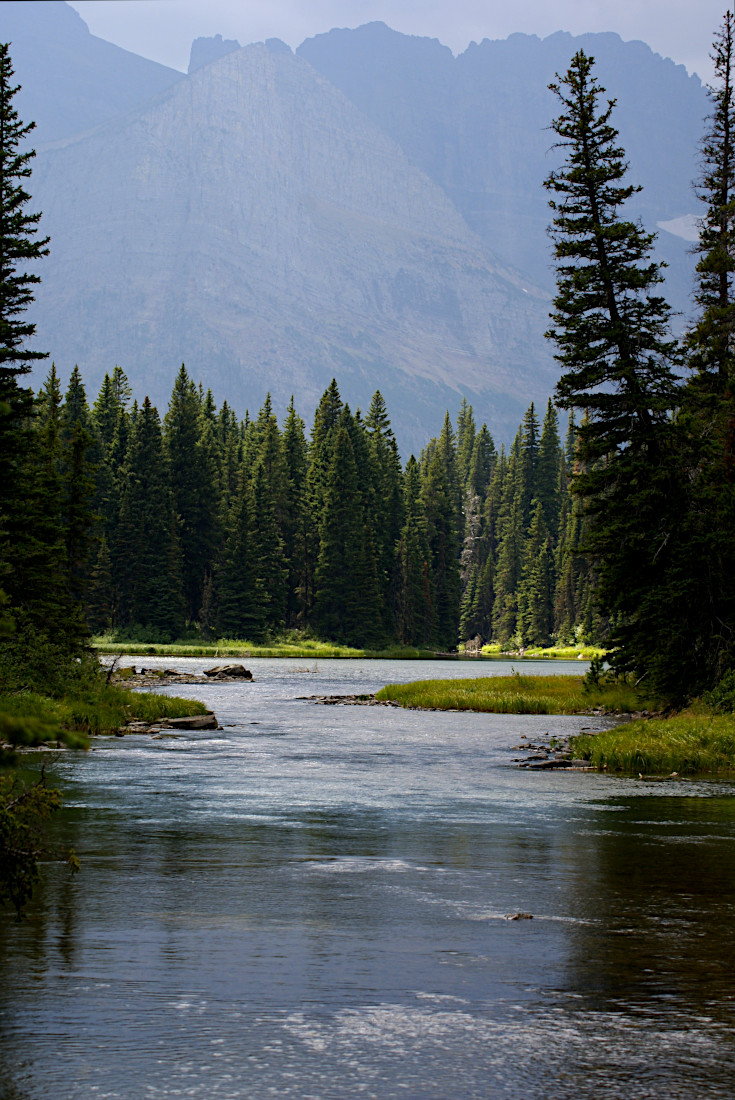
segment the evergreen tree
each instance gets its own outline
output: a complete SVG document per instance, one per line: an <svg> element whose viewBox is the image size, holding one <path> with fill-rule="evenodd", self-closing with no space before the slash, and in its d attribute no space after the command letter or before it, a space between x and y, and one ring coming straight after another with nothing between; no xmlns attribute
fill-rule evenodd
<svg viewBox="0 0 735 1100"><path fill-rule="evenodd" d="M256 583L254 568L253 527L253 508L252 495L244 467L240 473L240 478L236 493L232 501L225 529L225 546L218 570L217 633L220 637L246 639L262 636L265 624L263 604Z"/></svg>
<svg viewBox="0 0 735 1100"><path fill-rule="evenodd" d="M474 440L467 478L467 487L484 501L493 471L497 456L493 439L484 423Z"/></svg>
<svg viewBox="0 0 735 1100"><path fill-rule="evenodd" d="M404 522L397 545L392 590L392 605L395 636L401 645L424 646L432 642L435 631L429 565L429 552L426 528L426 521L421 496L421 483L419 467L412 454L405 468L404 481Z"/></svg>
<svg viewBox="0 0 735 1100"><path fill-rule="evenodd" d="M32 434L33 395L21 382L33 363L47 354L27 347L35 333L35 325L24 316L33 299L33 289L41 280L32 265L48 253L48 238L37 238L41 214L27 212L30 195L25 189L35 151L28 146L28 138L36 123L23 124L12 102L17 92L8 44L0 44L0 471L0 574L4 582L3 598L37 601L27 593L25 552L33 553L27 564L33 572L42 573L44 522L30 511L37 504L46 512L54 504L37 499L42 475L39 462L45 471L47 455L37 454L43 443L39 434ZM57 576L58 530L46 530L51 540L47 545L49 574ZM2 621L9 627L11 620L5 616ZM49 594L55 589L51 582Z"/></svg>
<svg viewBox="0 0 735 1100"><path fill-rule="evenodd" d="M554 614L554 587L553 560L548 531L545 524L543 507L539 500L535 500L531 524L525 544L523 563L518 589L518 631L523 645L549 646L551 642Z"/></svg>
<svg viewBox="0 0 735 1100"><path fill-rule="evenodd" d="M397 445L390 423L385 402L379 390L373 396L365 422L368 445L369 494L366 503L368 517L374 534L379 582L387 617L384 626L389 631L389 590L396 549L403 525L403 478Z"/></svg>
<svg viewBox="0 0 735 1100"><path fill-rule="evenodd" d="M116 533L113 566L119 590L119 614L121 623L141 626L163 637L177 637L184 624L184 606L181 576L181 557L167 461L158 413L147 397L133 421L123 477L120 519Z"/></svg>
<svg viewBox="0 0 735 1100"><path fill-rule="evenodd" d="M266 461L262 458L257 463L252 481L252 529L250 563L255 591L254 597L259 606L258 613L262 626L261 630L248 636L257 641L263 633L271 633L283 627L286 613L286 585L289 569L284 561L283 546L276 514Z"/></svg>
<svg viewBox="0 0 735 1100"><path fill-rule="evenodd" d="M461 591L455 486L451 482L451 466L448 460L453 454L453 440L450 436L451 428L447 416L441 437L426 467L422 482L421 498L426 519L427 539L429 554L429 571L432 582L435 640L437 645L450 651L455 649L458 641L459 611Z"/></svg>
<svg viewBox="0 0 735 1100"><path fill-rule="evenodd" d="M174 507L178 522L178 532L182 558L182 572L185 616L187 621L195 620L199 612L205 575L211 568L217 542L219 497L216 471L211 450L202 444L203 425L201 415L201 404L196 387L182 364L175 381L164 423L164 436Z"/></svg>
<svg viewBox="0 0 735 1100"><path fill-rule="evenodd" d="M287 590L286 622L289 627L303 626L305 620L306 604L305 593L308 564L308 529L305 494L306 490L307 450L304 421L296 412L292 395L283 429L283 448L285 468L284 515L283 529L284 555L288 570Z"/></svg>
<svg viewBox="0 0 735 1100"><path fill-rule="evenodd" d="M313 614L314 627L324 636L351 644L364 645L380 641L382 634L382 611L372 539L366 536L363 509L363 501L349 428L350 413L344 408L335 432L332 458L326 481L320 528L320 549L315 574L315 592Z"/></svg>
<svg viewBox="0 0 735 1100"><path fill-rule="evenodd" d="M525 414L521 429L519 459L517 472L518 480L518 491L520 495L520 505L524 530L529 527L532 516L532 503L537 494L537 485L539 454L539 426L533 402Z"/></svg>
<svg viewBox="0 0 735 1100"><path fill-rule="evenodd" d="M457 460L460 482L463 488L466 484L469 474L476 436L476 430L472 406L468 404L467 400L463 397L457 420L457 434L456 438Z"/></svg>
<svg viewBox="0 0 735 1100"><path fill-rule="evenodd" d="M690 363L697 371L697 388L703 399L706 394L721 396L727 388L733 389L735 356L735 91L733 84L735 53L735 16L728 9L714 41L715 84L707 89L713 107L708 129L702 144L702 170L696 193L706 208L695 250L701 256L697 265L697 288L695 297L701 315L689 336ZM710 400L708 412L715 412L715 407Z"/></svg>
<svg viewBox="0 0 735 1100"><path fill-rule="evenodd" d="M97 490L96 473L103 459L102 443L96 435L87 403L85 390L79 370L76 365L72 372L60 416L61 461L63 498L63 520L65 532L67 583L71 599L85 604L90 563L97 537L96 529L98 517L94 509Z"/></svg>
<svg viewBox="0 0 735 1100"><path fill-rule="evenodd" d="M604 92L593 75L593 60L579 50L565 76L550 86L560 100L562 111L552 124L566 153L566 163L546 180L554 213L552 234L557 262L557 290L549 335L557 344L557 358L564 372L557 386L557 401L562 407L587 409L587 417L577 430L581 466L573 487L588 499L589 548L599 571L598 595L603 612L614 617L615 664L620 668L648 669L651 650L657 647L661 618L652 612L651 593L660 592L678 509L675 479L671 477L669 414L676 401L675 346L668 333L669 309L657 290L662 280L659 266L650 258L653 237L621 216L621 207L638 188L625 182L627 165L610 120L615 102L599 105Z"/></svg>
<svg viewBox="0 0 735 1100"><path fill-rule="evenodd" d="M554 546L558 542L562 492L563 460L558 431L558 417L551 399L549 399L539 446L536 486L536 495L542 506L544 521Z"/></svg>

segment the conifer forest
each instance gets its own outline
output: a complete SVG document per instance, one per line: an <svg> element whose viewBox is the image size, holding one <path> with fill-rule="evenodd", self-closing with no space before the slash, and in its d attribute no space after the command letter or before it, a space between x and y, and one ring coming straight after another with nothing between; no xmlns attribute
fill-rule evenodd
<svg viewBox="0 0 735 1100"><path fill-rule="evenodd" d="M577 557L581 513L569 494L575 434L571 421L562 447L556 410L550 400L542 422L531 404L509 452L498 451L486 427L475 425L471 406L463 402L454 426L449 416L421 454L402 465L383 397L377 391L366 414L352 413L333 380L317 405L308 439L304 420L292 405L280 427L268 398L256 416L243 418L196 385L181 366L164 417L146 399L135 403L121 367L108 374L90 409L80 373L75 369L63 398L53 366L39 394L35 431L47 474L58 478L58 492L43 494L53 512L44 521L56 529L67 576L58 585L79 594L90 630L149 640L171 640L196 627L205 638L263 640L287 629L308 630L320 637L366 648L394 644L453 651L463 641L497 639L505 645L549 645L552 639L598 638L602 626L592 606L589 568ZM28 590L24 608L30 616L49 614L45 604Z"/></svg>
<svg viewBox="0 0 735 1100"><path fill-rule="evenodd" d="M293 630L366 649L394 644L445 651L496 641L505 649L586 642L603 644L617 673L632 673L675 702L711 688L735 666L733 318L735 314L735 184L732 15L727 14L715 40L716 76L696 187L703 205L695 295L697 318L680 341L674 338L651 235L625 217L625 203L636 191L614 124L615 104L595 77L594 60L580 51L552 86L561 112L551 125L567 160L547 178L557 282L549 330L562 376L545 410L530 406L510 448L498 447L467 402L403 465L384 398L376 391L368 410L351 410L333 379L313 413L290 406L280 425L270 401L243 418L180 368L162 416L144 394L133 394L123 369L112 365L98 394L89 398L78 366L64 391L53 364L36 395L22 382L35 360L53 357L28 347L36 330L28 315L39 274L24 267L49 251L36 215L26 211L32 152L23 141L33 128L16 116L9 47L3 47L2 338L0 374L4 596L8 631L45 636L77 653L94 633L150 642L189 636L257 642Z"/></svg>

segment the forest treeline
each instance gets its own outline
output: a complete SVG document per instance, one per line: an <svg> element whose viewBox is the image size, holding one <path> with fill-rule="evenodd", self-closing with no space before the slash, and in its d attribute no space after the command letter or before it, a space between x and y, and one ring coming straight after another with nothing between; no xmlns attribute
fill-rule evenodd
<svg viewBox="0 0 735 1100"><path fill-rule="evenodd" d="M561 446L556 411L550 400L542 424L532 403L508 453L497 449L486 425L476 426L471 406L463 400L455 426L447 413L439 434L403 466L382 395L376 391L366 415L351 412L333 380L321 398L309 430L292 403L280 426L268 397L256 417L240 419L225 401L220 408L181 366L163 419L147 398L139 405L121 367L108 374L90 408L79 369L74 368L64 397L53 365L36 399L35 443L44 480L34 507L44 509L45 540L55 530L56 582L13 594L27 616L47 625L53 588L82 608L89 631L163 642L196 630L204 638L239 638L257 642L293 628L354 646L410 645L452 651L460 642L493 640L514 646L598 638L604 625L594 614L590 571L578 551L582 512L569 493L575 434L571 420ZM75 629L73 609L62 600L66 629Z"/></svg>

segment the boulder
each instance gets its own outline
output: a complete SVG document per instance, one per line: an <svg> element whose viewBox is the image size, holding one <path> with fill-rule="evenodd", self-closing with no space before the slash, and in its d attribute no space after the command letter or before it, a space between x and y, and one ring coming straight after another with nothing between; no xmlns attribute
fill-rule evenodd
<svg viewBox="0 0 735 1100"><path fill-rule="evenodd" d="M204 671L204 675L212 679L239 679L249 681L253 679L251 671L238 664L215 666L210 669Z"/></svg>
<svg viewBox="0 0 735 1100"><path fill-rule="evenodd" d="M186 717L162 719L158 724L160 727L167 728L187 730L209 730L218 728L218 723L215 715L212 711L205 714Z"/></svg>

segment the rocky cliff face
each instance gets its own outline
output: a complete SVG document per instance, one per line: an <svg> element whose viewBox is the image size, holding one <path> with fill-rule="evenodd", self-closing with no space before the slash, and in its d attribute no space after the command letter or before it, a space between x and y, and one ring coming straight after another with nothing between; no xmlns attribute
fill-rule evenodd
<svg viewBox="0 0 735 1100"><path fill-rule="evenodd" d="M556 370L541 336L548 306L542 294L499 262L466 224L442 190L410 163L399 147L303 59L258 45L233 52L176 84L146 109L40 155L32 191L54 245L37 298L38 344L49 347L62 370L79 361L92 386L117 362L160 403L167 399L175 369L184 360L193 375L241 409L258 407L268 389L282 407L292 393L307 414L333 374L349 402L365 406L377 386L384 390L406 445L420 445L464 392L504 438L532 398L542 399L552 388Z"/></svg>
<svg viewBox="0 0 735 1100"><path fill-rule="evenodd" d="M306 41L297 50L400 145L414 165L420 166L447 194L473 230L502 258L550 290L553 282L546 235L549 213L542 182L557 159L548 125L558 111L558 100L547 88L557 73L564 74L574 53L581 48L596 59L598 78L617 102L615 122L631 165L631 181L642 185L643 191L630 202L630 216L640 217L649 228L698 211L691 184L697 173L697 153L709 102L698 78L688 76L685 68L657 55L642 42L624 42L615 34L590 34L576 37L560 32L542 40L533 35L513 34L506 40L473 44L457 58L435 40L405 36L378 22L352 30L334 30ZM687 241L663 229L659 246L660 257L670 262L668 291L677 309L688 309L692 267Z"/></svg>
<svg viewBox="0 0 735 1100"><path fill-rule="evenodd" d="M64 375L78 362L92 391L116 362L126 369L136 389L164 407L180 362L241 413L258 408L269 389L280 412L292 394L306 417L333 375L349 403L365 407L377 386L384 392L404 451L420 447L465 394L499 440L509 440L531 399L544 404L557 378L552 349L543 341L553 280L547 236L548 210L542 182L555 161L548 126L557 106L546 85L580 47L598 57L600 78L619 100L618 121L634 177L646 188L630 209L651 227L664 223L658 251L670 264L667 289L675 305L687 314L692 260L689 251L695 205L690 186L706 103L699 81L639 43L622 43L616 35L524 37L472 46L458 58L436 41L397 34L380 23L305 41L295 55L278 40L242 49L220 39L196 40L187 77L96 39L69 5L55 1L0 4L0 37L12 37L23 118L39 120L37 160L30 189L52 247L34 309L39 347L47 348Z"/></svg>

